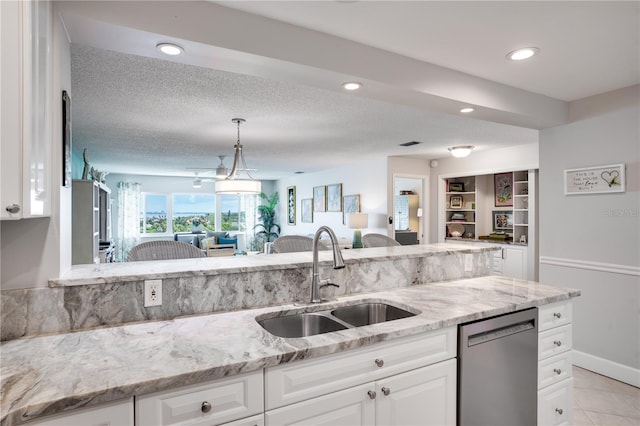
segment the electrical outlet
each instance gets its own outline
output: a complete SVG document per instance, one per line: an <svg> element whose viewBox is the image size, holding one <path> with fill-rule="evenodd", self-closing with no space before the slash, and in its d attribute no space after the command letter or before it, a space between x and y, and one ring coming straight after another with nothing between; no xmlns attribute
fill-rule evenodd
<svg viewBox="0 0 640 426"><path fill-rule="evenodd" d="M144 307L158 306L162 305L162 280L144 280Z"/></svg>
<svg viewBox="0 0 640 426"><path fill-rule="evenodd" d="M464 254L464 271L467 272L472 272L473 270L473 255L469 254Z"/></svg>

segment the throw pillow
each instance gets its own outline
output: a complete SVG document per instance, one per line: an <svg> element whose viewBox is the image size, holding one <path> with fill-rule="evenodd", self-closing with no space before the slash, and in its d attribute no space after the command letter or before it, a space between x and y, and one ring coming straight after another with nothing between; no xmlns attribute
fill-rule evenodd
<svg viewBox="0 0 640 426"><path fill-rule="evenodd" d="M237 237L235 238L218 238L218 244L236 244L237 247Z"/></svg>

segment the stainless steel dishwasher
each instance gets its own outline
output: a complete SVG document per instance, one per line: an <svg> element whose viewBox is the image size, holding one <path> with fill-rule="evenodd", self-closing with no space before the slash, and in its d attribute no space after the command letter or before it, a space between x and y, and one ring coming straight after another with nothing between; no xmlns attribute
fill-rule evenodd
<svg viewBox="0 0 640 426"><path fill-rule="evenodd" d="M457 413L458 425L524 426L537 424L537 369L538 351L537 346L538 312L536 307L526 310L465 324L459 325L458 342L458 409Z"/></svg>

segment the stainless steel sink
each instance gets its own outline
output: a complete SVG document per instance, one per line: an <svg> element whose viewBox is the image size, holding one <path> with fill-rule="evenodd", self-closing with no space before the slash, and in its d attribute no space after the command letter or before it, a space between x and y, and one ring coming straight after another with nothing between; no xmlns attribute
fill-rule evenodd
<svg viewBox="0 0 640 426"><path fill-rule="evenodd" d="M346 306L315 312L299 313L264 319L256 318L257 322L268 332L279 337L292 338L306 337L336 331L416 316L416 313L381 302L364 302L353 305Z"/></svg>
<svg viewBox="0 0 640 426"><path fill-rule="evenodd" d="M272 334L281 337L290 338L303 337L320 334L347 329L347 327L333 320L326 316L313 313L304 313L261 320L257 322L266 330Z"/></svg>
<svg viewBox="0 0 640 426"><path fill-rule="evenodd" d="M415 314L400 308L382 303L361 303L360 304L342 307L332 310L331 314L339 319L356 327L405 318L415 316Z"/></svg>

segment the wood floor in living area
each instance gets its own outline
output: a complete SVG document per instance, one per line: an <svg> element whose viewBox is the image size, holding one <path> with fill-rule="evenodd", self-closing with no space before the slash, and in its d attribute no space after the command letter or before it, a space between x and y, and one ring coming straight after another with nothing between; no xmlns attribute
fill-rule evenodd
<svg viewBox="0 0 640 426"><path fill-rule="evenodd" d="M587 426L640 425L640 389L635 387L593 372L573 366L574 386L574 426Z"/></svg>

